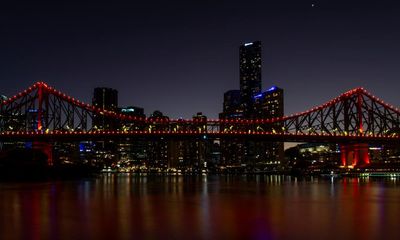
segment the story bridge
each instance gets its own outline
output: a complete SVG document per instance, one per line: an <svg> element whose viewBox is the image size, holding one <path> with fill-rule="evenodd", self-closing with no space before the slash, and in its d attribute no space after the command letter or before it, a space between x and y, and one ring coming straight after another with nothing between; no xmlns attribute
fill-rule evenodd
<svg viewBox="0 0 400 240"><path fill-rule="evenodd" d="M139 117L101 109L81 101L63 93L43 82L37 82L28 88L5 100L0 103L0 142L9 141L30 141L38 143L46 143L43 148L44 152L48 152L52 142L69 141L79 141L141 137L148 138L176 138L180 139L205 137L209 138L232 139L240 138L257 141L302 142L336 143L340 145L342 165L346 165L350 161L354 165L369 164L368 145L372 143L396 144L400 143L400 110L361 88L352 89L329 101L306 111L278 118L264 119L177 119L150 117ZM122 126L115 130L98 129L93 123L94 119L100 117L106 121L118 122Z"/></svg>

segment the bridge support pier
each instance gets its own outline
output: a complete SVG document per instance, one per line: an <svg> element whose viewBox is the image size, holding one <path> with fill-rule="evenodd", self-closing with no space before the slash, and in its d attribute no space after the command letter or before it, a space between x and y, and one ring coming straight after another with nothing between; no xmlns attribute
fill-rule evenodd
<svg viewBox="0 0 400 240"><path fill-rule="evenodd" d="M347 166L353 166L351 167L368 165L370 162L368 150L369 150L368 144L364 143L360 144L344 144L340 145L340 151L341 153L340 158L342 166L346 167Z"/></svg>
<svg viewBox="0 0 400 240"><path fill-rule="evenodd" d="M49 166L53 165L53 147L51 143L45 142L33 142L33 149L39 150L44 153L47 157L47 162Z"/></svg>

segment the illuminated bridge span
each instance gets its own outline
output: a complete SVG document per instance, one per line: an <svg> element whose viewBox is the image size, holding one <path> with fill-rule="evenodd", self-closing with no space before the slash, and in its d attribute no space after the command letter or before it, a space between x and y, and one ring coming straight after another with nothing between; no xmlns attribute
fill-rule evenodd
<svg viewBox="0 0 400 240"><path fill-rule="evenodd" d="M400 110L387 104L362 88L353 89L321 105L304 112L279 118L261 119L190 119L146 118L108 111L82 102L59 91L42 82L37 82L29 88L2 102L0 112L0 141L10 140L51 141L76 140L88 140L109 137L119 138L140 136L157 137L206 137L229 138L244 138L256 140L341 143L342 160L346 158L348 154L354 154L354 163L369 163L368 154L365 154L366 143L380 142L399 143L400 137ZM120 130L99 130L92 123L95 117L101 117L107 121L115 121L121 125Z"/></svg>

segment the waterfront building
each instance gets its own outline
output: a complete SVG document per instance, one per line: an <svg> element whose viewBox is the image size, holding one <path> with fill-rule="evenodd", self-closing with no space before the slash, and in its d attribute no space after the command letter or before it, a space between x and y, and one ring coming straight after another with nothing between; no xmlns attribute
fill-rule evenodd
<svg viewBox="0 0 400 240"><path fill-rule="evenodd" d="M116 89L101 87L99 87L94 89L92 105L102 110L106 110L116 112L118 111L118 92ZM103 162L105 168L112 167L117 160L116 147L116 142L113 140L105 140L103 141L98 141L94 143L95 154L95 158L99 161ZM107 117L102 114L94 114L93 119L92 125L95 130L118 130L119 122L112 118Z"/></svg>
<svg viewBox="0 0 400 240"><path fill-rule="evenodd" d="M146 161L147 155L147 148L148 142L143 138L127 138L119 140L117 144L118 160L117 166L120 170L129 171L135 171L139 169L142 164ZM135 117L145 118L144 109L140 107L132 106L120 108L118 110L119 113L130 116ZM120 131L139 130L144 130L145 126L144 124L138 121L137 122L127 121L121 121L119 128Z"/></svg>
<svg viewBox="0 0 400 240"><path fill-rule="evenodd" d="M261 43L259 40L254 42L246 43L239 47L239 68L240 90L233 90L227 91L224 95L223 111L219 117L223 119L241 119L250 118L254 115L253 113L254 105L253 96L257 95L261 90L261 64L262 60ZM227 140L221 139L220 143L221 151L221 165L234 169L245 167L249 163L255 161L251 159L254 152L253 148L254 142L246 141L239 139L231 139ZM235 130L228 124L221 124L220 127L223 131L230 131Z"/></svg>
<svg viewBox="0 0 400 240"><path fill-rule="evenodd" d="M156 138L148 141L147 148L147 158L144 165L145 170L150 171L165 171L168 167L168 149L169 141L162 137L160 138ZM169 117L164 115L159 111L155 111L150 115L149 120L150 124L147 129L149 132L156 131L163 131L168 130L169 126Z"/></svg>
<svg viewBox="0 0 400 240"><path fill-rule="evenodd" d="M195 139L178 139L170 140L168 149L169 161L168 167L178 169L183 171L187 171L198 172L206 167L206 162L210 157L210 143L208 138L206 134L205 134ZM207 117L200 112L193 116L193 125L186 125L184 121L179 121L172 126L172 131L190 131L190 130L203 132L206 133L207 127Z"/></svg>
<svg viewBox="0 0 400 240"><path fill-rule="evenodd" d="M202 112L198 112L197 114L192 117L194 123L193 130L196 130L200 132L204 132L205 134L203 135L191 142L190 153L190 158L193 161L191 165L193 169L198 170L199 170L203 169L207 167L207 160L211 158L210 154L211 146L210 140L209 140L207 134L206 136L207 128L207 116L203 115Z"/></svg>
<svg viewBox="0 0 400 240"><path fill-rule="evenodd" d="M54 164L57 165L65 165L78 164L82 163L80 158L81 156L81 152L82 154L84 153L80 151L80 146L78 142L55 142L52 147Z"/></svg>
<svg viewBox="0 0 400 240"><path fill-rule="evenodd" d="M284 93L283 89L273 86L267 90L254 96L253 99L253 113L252 117L258 119L269 119L283 117L284 115ZM275 142L258 141L249 145L249 157L253 158L253 161L260 167L264 169L273 168L283 163L284 157L284 146L282 142ZM279 123L258 125L259 130L270 132L280 132L284 131L282 123L280 121Z"/></svg>
<svg viewBox="0 0 400 240"><path fill-rule="evenodd" d="M339 146L336 144L310 143L306 143L304 144L299 144L296 146L289 148L285 150L285 160L287 169L300 170L304 171L306 169L313 172L318 172L324 169L332 169L340 167L340 155Z"/></svg>
<svg viewBox="0 0 400 240"><path fill-rule="evenodd" d="M241 165L244 157L244 144L243 140L237 139L221 139L219 143L220 148L220 152L219 165L224 166L228 166L236 168ZM219 114L219 119L244 119L244 114L243 109L241 105L241 94L240 90L230 90L224 93L223 108L223 112ZM231 124L227 124L221 123L220 126L221 130L226 132L235 130Z"/></svg>

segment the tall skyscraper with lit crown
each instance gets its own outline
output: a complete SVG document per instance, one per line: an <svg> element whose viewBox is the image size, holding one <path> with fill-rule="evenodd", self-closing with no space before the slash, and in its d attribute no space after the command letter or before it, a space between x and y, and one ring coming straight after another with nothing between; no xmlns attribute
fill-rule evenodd
<svg viewBox="0 0 400 240"><path fill-rule="evenodd" d="M261 74L262 70L261 68L262 62L261 41L256 41L254 42L246 43L240 46L239 51L240 84L241 104L244 113L244 117L249 117L253 108L252 103L253 101L253 97L261 91Z"/></svg>

